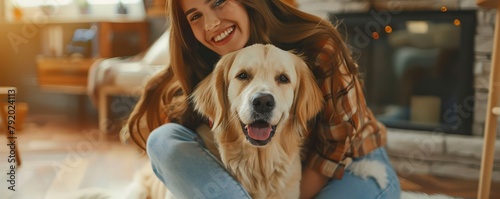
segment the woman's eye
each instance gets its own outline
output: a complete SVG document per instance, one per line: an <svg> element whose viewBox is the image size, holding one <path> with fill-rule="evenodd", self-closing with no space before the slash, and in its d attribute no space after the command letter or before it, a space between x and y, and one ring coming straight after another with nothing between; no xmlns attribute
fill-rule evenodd
<svg viewBox="0 0 500 199"><path fill-rule="evenodd" d="M214 8L218 7L227 1L225 0L215 0L214 4L213 5Z"/></svg>
<svg viewBox="0 0 500 199"><path fill-rule="evenodd" d="M239 73L241 74L238 74L236 78L240 79L241 80L245 80L249 79L249 78L248 74L244 73Z"/></svg>
<svg viewBox="0 0 500 199"><path fill-rule="evenodd" d="M281 83L289 83L290 82L287 76L283 75L281 75L278 77L278 81Z"/></svg>
<svg viewBox="0 0 500 199"><path fill-rule="evenodd" d="M190 19L190 21L193 21L201 17L201 14L193 14Z"/></svg>

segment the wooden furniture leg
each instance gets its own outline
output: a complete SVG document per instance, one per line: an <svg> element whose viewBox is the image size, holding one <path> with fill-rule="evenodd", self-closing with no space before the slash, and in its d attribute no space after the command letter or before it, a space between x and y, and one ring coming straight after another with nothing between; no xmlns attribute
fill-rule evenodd
<svg viewBox="0 0 500 199"><path fill-rule="evenodd" d="M496 132L498 120L497 120L500 110L498 103L500 96L500 3L496 0L477 0L478 5L497 9L493 48L492 55L492 59L488 98L485 129L484 136L484 141L481 166L478 193L478 199L489 199L490 194L492 170L493 168L495 143L496 139Z"/></svg>
<svg viewBox="0 0 500 199"><path fill-rule="evenodd" d="M0 101L0 118L2 127L1 131L5 131L4 132L8 141L8 143L13 143L16 165L18 167L20 166L22 162L20 157L20 153L18 147L16 135L11 136L9 132L8 123L8 115L6 110L5 109L8 105L7 103ZM8 96L8 91L11 90L18 90L14 87L0 87L0 94L3 98L3 96ZM15 126L19 126L23 124L19 124ZM0 100L4 100L5 99L0 99ZM5 100L7 99L6 97Z"/></svg>
<svg viewBox="0 0 500 199"><path fill-rule="evenodd" d="M14 138L18 135L14 135L14 137L9 134L8 125L6 124L8 115L6 115L4 110L2 110L0 116L1 121L2 119L2 124L3 128L2 131L4 131L8 142L7 143L7 144L14 143L13 148L14 146L14 152L16 164L17 168L18 167L20 166L22 162L21 160L17 142L18 142L17 138ZM0 103L0 105L2 109L6 108L7 104L5 103Z"/></svg>
<svg viewBox="0 0 500 199"><path fill-rule="evenodd" d="M107 100L108 98L108 94L105 89L101 89L99 92L98 101L98 116L99 128L101 132L106 133L108 132L108 104Z"/></svg>

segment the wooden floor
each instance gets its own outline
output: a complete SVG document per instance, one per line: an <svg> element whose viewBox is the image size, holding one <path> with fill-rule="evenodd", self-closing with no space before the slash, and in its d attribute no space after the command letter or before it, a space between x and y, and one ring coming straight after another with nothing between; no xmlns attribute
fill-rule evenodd
<svg viewBox="0 0 500 199"><path fill-rule="evenodd" d="M146 161L146 157L133 146L121 144L117 133L107 134L100 134L95 121L88 124L81 124L73 119L63 116L45 116L41 115L28 119L25 129L17 134L20 153L23 162L16 174L16 192L7 189L8 185L6 179L9 165L4 157L7 150L4 144L0 145L0 170L1 174L0 179L0 199L49 199L68 198L79 190L99 188L108 192L112 195L120 194L132 179L134 171L141 167ZM6 139L2 136L2 144Z"/></svg>
<svg viewBox="0 0 500 199"><path fill-rule="evenodd" d="M21 168L16 171L16 177L15 192L7 189L9 185L7 181L10 163L6 162L8 149L5 144L0 144L0 190L0 199L48 199L67 198L79 190L93 188L105 190L111 194L122 194L124 189L132 179L134 171L141 167L147 160L145 156L133 146L120 143L118 133L100 134L97 129L96 121L91 119L83 124L78 119L62 116L39 115L28 118L25 130L17 133L19 147L23 164ZM400 176L400 180L403 190L436 194L443 194L465 198L476 198L477 180L465 180L425 175L412 175L410 176ZM492 183L491 199L500 199L500 182ZM2 135L0 139L1 143L5 143L6 139Z"/></svg>
<svg viewBox="0 0 500 199"><path fill-rule="evenodd" d="M400 181L402 189L408 191L422 192L430 194L441 194L468 199L472 199L477 198L477 194L478 180L472 180L456 179L448 177L442 177L427 175L411 175L413 176L404 177L400 176ZM493 182L491 185L490 199L500 199L500 182Z"/></svg>

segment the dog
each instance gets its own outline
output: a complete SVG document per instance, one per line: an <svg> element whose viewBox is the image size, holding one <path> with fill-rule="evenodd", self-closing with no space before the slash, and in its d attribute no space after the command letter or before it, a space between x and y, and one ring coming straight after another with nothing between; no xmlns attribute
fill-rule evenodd
<svg viewBox="0 0 500 199"><path fill-rule="evenodd" d="M324 105L323 97L310 70L301 58L290 52L281 50L271 45L256 44L222 57L210 75L201 82L190 97L197 111L213 121L212 129L203 124L196 130L209 150L225 165L227 169L242 185L253 198L299 198L301 174L301 146L308 134L307 123L315 117ZM149 161L140 169L136 171L132 182L125 188L123 193L116 194L104 189L94 188L83 189L61 198L88 199L92 198L151 199L176 198L155 175ZM385 168L382 163L371 160L352 162L346 169L355 175L364 179L374 178L383 190L389 185ZM404 193L401 198L441 198L443 197ZM127 134L126 128L122 133Z"/></svg>
<svg viewBox="0 0 500 199"><path fill-rule="evenodd" d="M256 44L226 55L221 58L210 75L200 82L190 97L194 105L194 109L210 120L212 124L211 131L222 162L227 169L242 185L253 198L299 198L300 194L301 166L301 147L308 134L308 124L322 109L324 105L324 98L311 71L303 60L292 52L282 50L272 45Z"/></svg>

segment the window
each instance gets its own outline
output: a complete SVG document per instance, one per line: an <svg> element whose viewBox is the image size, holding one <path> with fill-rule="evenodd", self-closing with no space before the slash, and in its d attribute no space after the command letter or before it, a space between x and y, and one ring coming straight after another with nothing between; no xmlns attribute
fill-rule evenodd
<svg viewBox="0 0 500 199"><path fill-rule="evenodd" d="M84 16L86 19L93 18L107 19L117 17L123 14L126 14L128 18L135 18L139 19L146 16L143 0L8 0L5 4L4 18L10 21L18 21L40 19L40 16L49 16L54 20L83 20ZM120 2L123 6L119 6Z"/></svg>
<svg viewBox="0 0 500 199"><path fill-rule="evenodd" d="M90 4L118 4L120 1L120 0L88 0L86 1ZM121 2L124 4L135 4L141 2L141 0L121 0Z"/></svg>
<svg viewBox="0 0 500 199"><path fill-rule="evenodd" d="M36 7L44 5L54 5L52 6L61 5L65 5L69 4L73 2L73 0L12 0L12 3L20 7Z"/></svg>
<svg viewBox="0 0 500 199"><path fill-rule="evenodd" d="M85 2L85 1L89 4L95 4L93 5L102 4L117 4L121 1L124 4L136 4L141 2L143 0L12 0L13 4L22 7L37 7L43 5L55 5L53 6L62 5L66 5L74 2L78 3L79 2Z"/></svg>

